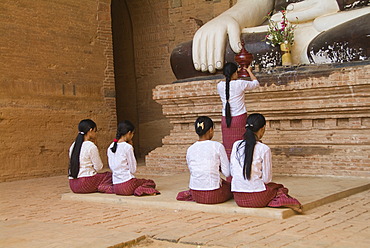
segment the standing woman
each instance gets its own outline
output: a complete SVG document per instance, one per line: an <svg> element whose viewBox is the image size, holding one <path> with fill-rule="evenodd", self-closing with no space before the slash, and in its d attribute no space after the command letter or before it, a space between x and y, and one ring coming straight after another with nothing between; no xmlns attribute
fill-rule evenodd
<svg viewBox="0 0 370 248"><path fill-rule="evenodd" d="M97 146L95 145L97 128L95 122L89 119L85 119L79 122L78 129L79 132L74 142L71 146L69 150L70 163L69 164L69 182L71 190L75 193L91 193L96 192L113 193L112 176L112 172L98 173L103 167L103 164L101 160Z"/></svg>
<svg viewBox="0 0 370 248"><path fill-rule="evenodd" d="M214 133L214 123L208 116L199 116L195 122L195 129L200 139L188 148L186 158L190 174L189 191L178 192L177 200L196 201L197 203L210 204L222 203L232 198L232 194L230 188L230 183L222 179L220 175L220 171L226 177L230 176L229 161L226 154L225 149L221 143L212 140Z"/></svg>
<svg viewBox="0 0 370 248"><path fill-rule="evenodd" d="M161 193L155 189L156 185L154 181L149 179L138 179L133 175L136 171L137 162L134 154L132 137L133 139L135 127L131 122L126 120L118 124L116 138L112 144L109 147L107 151L109 166L113 174L113 178L114 192L118 195L133 195L137 196L148 195L154 195Z"/></svg>
<svg viewBox="0 0 370 248"><path fill-rule="evenodd" d="M217 88L219 94L223 105L222 112L222 119L221 123L223 144L225 147L228 158L230 158L231 150L234 142L242 138L245 131L245 126L247 115L247 110L245 104L245 91L254 89L259 86L259 82L252 72L250 65L247 70L252 81L243 80L238 78L237 70L238 68L236 64L230 62L225 64L223 71L226 81L222 81L218 83Z"/></svg>
<svg viewBox="0 0 370 248"><path fill-rule="evenodd" d="M260 141L264 134L266 122L264 116L258 113L249 115L247 119L246 130L243 140L240 140L234 143L232 150L230 165L232 179L231 186L235 201L240 207L289 207L298 212L302 212L301 205L298 200L289 196L288 191L282 184L278 184L271 182L272 178L272 166L271 151L269 147Z"/></svg>

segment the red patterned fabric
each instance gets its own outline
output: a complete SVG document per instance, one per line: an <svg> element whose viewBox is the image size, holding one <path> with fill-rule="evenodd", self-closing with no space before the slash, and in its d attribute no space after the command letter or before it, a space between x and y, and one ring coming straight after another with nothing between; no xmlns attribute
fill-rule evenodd
<svg viewBox="0 0 370 248"><path fill-rule="evenodd" d="M233 144L235 141L243 139L243 136L245 132L245 128L247 116L247 113L241 115L232 117L231 124L229 128L227 127L226 122L226 117L222 116L221 124L222 134L223 145L224 145L227 155L230 160L230 158L231 153Z"/></svg>
<svg viewBox="0 0 370 248"><path fill-rule="evenodd" d="M179 192L177 195L176 200L183 201L196 201L193 198L190 190L186 190L186 191Z"/></svg>
<svg viewBox="0 0 370 248"><path fill-rule="evenodd" d="M227 201L233 197L232 193L231 192L231 183L224 180L222 180L222 184L220 188L219 189L211 190L194 190L190 189L191 195L191 196L197 203L208 204L214 204L221 203Z"/></svg>
<svg viewBox="0 0 370 248"><path fill-rule="evenodd" d="M87 177L83 177L75 179L69 179L69 183L71 190L75 193L92 193L96 192L109 193L114 193L112 179L112 173L110 172L106 172L104 173L99 173L93 176Z"/></svg>
<svg viewBox="0 0 370 248"><path fill-rule="evenodd" d="M273 207L296 206L301 206L300 202L296 199L288 195L288 189L283 186L277 189L277 193L275 197L271 200L267 206L269 207Z"/></svg>
<svg viewBox="0 0 370 248"><path fill-rule="evenodd" d="M250 193L244 192L233 192L234 198L238 206L243 207L259 208L260 207L281 207L293 205L301 206L300 202L296 199L289 196L288 193L288 189L281 184L272 183L268 183L266 186L266 190L261 192L254 192Z"/></svg>
<svg viewBox="0 0 370 248"><path fill-rule="evenodd" d="M156 185L154 181L149 179L141 179L133 178L128 181L123 183L118 184L114 184L114 192L118 195L127 195L125 196L131 195L140 196L147 195L160 194L160 192L159 191L155 189Z"/></svg>

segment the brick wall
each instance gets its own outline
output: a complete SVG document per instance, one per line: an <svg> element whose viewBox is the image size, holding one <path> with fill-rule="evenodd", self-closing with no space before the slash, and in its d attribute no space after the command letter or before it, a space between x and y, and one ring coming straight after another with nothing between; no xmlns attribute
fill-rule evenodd
<svg viewBox="0 0 370 248"><path fill-rule="evenodd" d="M122 82L115 82L111 24L111 0L82 1L62 0L58 1L2 0L0 6L0 51L1 55L0 66L0 181L13 180L66 173L68 161L67 151L77 132L77 123L84 118L91 118L97 122L99 130L99 146L102 158L106 162L105 150L114 135L116 123L116 87ZM133 50L131 64L135 76L129 78L129 90L135 85L135 101L127 97L122 116L134 110L138 123L138 154L143 156L158 146L147 158L149 168L177 170L184 170L183 151L196 138L192 130L193 117L206 112L219 124L220 104L213 87L216 81L210 81L172 85L175 78L172 74L169 61L171 51L177 44L190 40L199 26L213 18L234 4L236 0L128 0L125 12L129 12L132 31L131 37ZM312 77L297 78L305 73L287 73L276 78L268 75L260 76L267 86L253 93L247 100L250 111L258 110L268 117L270 135L265 137L274 151L275 171L281 173L329 173L331 168L335 169L332 173L340 175L368 175L369 158L365 156L368 138L364 133L369 127L367 96L368 88L364 83L369 77L364 68L354 67L353 71L349 69L327 71L321 75L316 71ZM296 105L286 106L304 106L308 104L308 109L275 108L293 100ZM309 137L307 141L297 144L296 137ZM153 159L163 162L164 167L153 165ZM218 131L214 139L220 140L222 135ZM155 91L155 102L152 98L153 87ZM163 104L163 110L168 119L162 114L162 106L156 102ZM125 64L118 64L117 67L125 68ZM123 39L127 39L126 33L122 32ZM284 78L290 83L279 82ZM287 143L278 143L283 139ZM310 160L308 164L300 162ZM344 107L337 107L338 102ZM327 95L334 96L333 100Z"/></svg>
<svg viewBox="0 0 370 248"><path fill-rule="evenodd" d="M84 118L90 118L96 121L100 130L99 135L99 147L104 161L106 161L105 150L115 132L116 120L116 88L121 82L115 82L111 24L111 0L82 1L63 0L51 2L46 0L35 1L27 0L13 1L5 0L0 3L1 38L0 113L1 150L0 181L13 180L66 173L68 160L67 149L75 137L77 123ZM224 11L237 1L229 0L198 1L194 0L132 0L126 1L132 24L133 56L131 63L136 74L130 78L129 88L136 87L134 107L125 103L134 101L127 96L123 109L118 107L118 114L124 115L135 110L138 122L137 139L137 156L144 155L160 145L162 137L168 134L171 126L161 112L161 106L152 100L152 89L158 84L170 84L175 79L170 68L169 58L172 50L179 43L190 40L200 24L206 22ZM126 64L117 64L124 68ZM123 38L127 39L124 31Z"/></svg>
<svg viewBox="0 0 370 248"><path fill-rule="evenodd" d="M227 9L234 1L226 0L127 0L127 11L130 15L132 26L132 46L134 50L133 60L134 70L129 60L119 59L116 65L117 85L118 89L117 102L121 104L117 106L118 117L122 120L128 118L137 123L135 151L139 157L144 156L150 151L161 145L161 139L170 132L171 126L162 114L161 106L152 100L152 90L156 85L169 84L176 80L170 66L170 55L173 49L180 43L191 40L200 23L205 23ZM119 56L132 56L127 49L131 45L125 45L125 41L122 37L115 46L115 54L122 54ZM137 87L136 92L132 93L126 92L132 90L133 86ZM120 4L124 6L123 1L115 0ZM118 27L113 32L120 32ZM122 30L126 27L122 23ZM121 13L126 13L124 8ZM133 78L131 73L136 73Z"/></svg>
<svg viewBox="0 0 370 248"><path fill-rule="evenodd" d="M98 144L104 161L106 161L105 150L112 137L112 127L116 126L113 67L110 24L110 0L91 1L83 0L79 1L67 0L52 1L42 0L22 0L18 1L2 0L0 4L0 31L0 51L1 55L0 66L0 181L16 180L41 176L67 174L68 160L68 148L77 135L77 124L81 119L90 118L97 122L99 130Z"/></svg>
<svg viewBox="0 0 370 248"><path fill-rule="evenodd" d="M263 141L272 148L273 156L273 174L305 175L360 176L370 177L370 94L370 66L368 61L345 66L339 65L305 66L293 71L276 70L274 73L256 74L262 86L246 94L246 103L249 113L258 112L264 114L267 120L266 132ZM197 138L192 124L198 115L209 115L216 123L214 140L221 141L221 102L217 93L216 85L220 80L205 80L167 85L161 85L156 87L153 92L153 98L162 105L164 114L174 126L169 135L163 139L163 145L148 154L146 162L148 172L179 172L187 170L185 158L186 150Z"/></svg>

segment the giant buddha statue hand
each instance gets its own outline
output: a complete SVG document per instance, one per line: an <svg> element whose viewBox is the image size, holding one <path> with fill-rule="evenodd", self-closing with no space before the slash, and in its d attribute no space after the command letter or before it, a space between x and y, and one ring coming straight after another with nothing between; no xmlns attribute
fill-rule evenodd
<svg viewBox="0 0 370 248"><path fill-rule="evenodd" d="M370 32L370 11L369 0L238 0L234 6L201 27L196 33L193 40L178 45L171 54L171 68L178 79L210 75L222 69L225 62L233 62L235 54L241 50L241 37L248 51L253 54L255 63L268 67L278 65L279 50L266 44L263 40L266 34L268 26L263 24L266 15L271 11L276 10L271 19L277 21L281 20L280 10L286 9L288 20L297 25L295 32L295 42L292 48L293 63L297 64L320 63L338 63L368 59Z"/></svg>
<svg viewBox="0 0 370 248"><path fill-rule="evenodd" d="M241 48L240 36L242 27L254 27L262 24L266 15L273 9L274 1L272 0L239 0L236 4L228 10L205 24L194 35L192 47L192 55L194 68L203 72L208 71L213 73L218 69L222 69L223 67L226 42L227 42L227 36L231 49L236 53L240 52Z"/></svg>
<svg viewBox="0 0 370 248"><path fill-rule="evenodd" d="M286 8L287 12L286 16L289 21L293 23L301 23L314 20L318 17L338 12L340 9L337 0L305 0L303 1L289 4ZM277 12L272 18L272 20L277 21L281 21L281 12Z"/></svg>

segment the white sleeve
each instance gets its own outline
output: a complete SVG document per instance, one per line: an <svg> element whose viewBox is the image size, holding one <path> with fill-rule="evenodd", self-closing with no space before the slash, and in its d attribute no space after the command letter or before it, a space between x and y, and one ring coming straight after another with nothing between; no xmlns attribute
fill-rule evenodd
<svg viewBox="0 0 370 248"><path fill-rule="evenodd" d="M252 90L258 87L259 87L259 83L258 80L255 80L251 81L244 81L245 85L244 86L244 90Z"/></svg>
<svg viewBox="0 0 370 248"><path fill-rule="evenodd" d="M272 159L271 150L269 149L264 153L263 157L262 168L262 178L263 182L267 184L268 183L272 181Z"/></svg>
<svg viewBox="0 0 370 248"><path fill-rule="evenodd" d="M74 146L74 142L70 147L69 150L69 158L71 158L72 151Z"/></svg>
<svg viewBox="0 0 370 248"><path fill-rule="evenodd" d="M219 152L220 156L221 166L221 170L222 174L226 177L229 177L230 175L230 165L229 160L227 156L227 154L223 145L221 143L220 145Z"/></svg>
<svg viewBox="0 0 370 248"><path fill-rule="evenodd" d="M133 147L131 146L127 152L127 160L129 168L131 174L134 174L136 172L137 164L136 159L134 153Z"/></svg>
<svg viewBox="0 0 370 248"><path fill-rule="evenodd" d="M100 156L98 149L96 145L93 145L91 148L90 155L91 153L91 160L93 164L94 169L98 172L99 171L103 168L103 164L101 159Z"/></svg>
<svg viewBox="0 0 370 248"><path fill-rule="evenodd" d="M188 166L189 164L189 159L190 161L189 156L189 150L187 150L186 157L186 161Z"/></svg>
<svg viewBox="0 0 370 248"><path fill-rule="evenodd" d="M234 142L232 149L232 151L230 157L230 173L232 177L233 175L233 169L232 169L235 164L234 164L236 160L236 155L237 149L236 142Z"/></svg>

